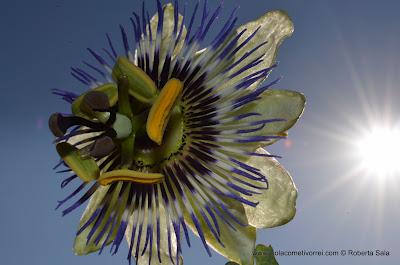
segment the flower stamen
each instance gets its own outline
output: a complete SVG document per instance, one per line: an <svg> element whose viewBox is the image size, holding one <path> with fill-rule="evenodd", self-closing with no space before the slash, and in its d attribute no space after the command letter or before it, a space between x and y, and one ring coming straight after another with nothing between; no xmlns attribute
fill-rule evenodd
<svg viewBox="0 0 400 265"><path fill-rule="evenodd" d="M122 77L126 78L129 85L129 94L131 95L141 102L145 104L149 104L153 101L157 94L157 90L156 86L151 78L140 68L134 64L130 62L127 58L123 57L119 57L113 69L112 74L113 79L118 82Z"/></svg>
<svg viewBox="0 0 400 265"><path fill-rule="evenodd" d="M100 185L105 186L111 184L112 182L119 181L126 181L138 183L143 184L155 184L161 182L164 177L164 175L160 173L148 173L137 171L126 169L118 169L120 170L115 170L111 171L101 174L97 181Z"/></svg>
<svg viewBox="0 0 400 265"><path fill-rule="evenodd" d="M156 99L150 110L147 120L146 126L146 130L149 138L155 142L159 145L161 145L165 129L169 119L171 111L172 111L175 104L182 91L183 87L183 82L177 79L171 78L165 85Z"/></svg>
<svg viewBox="0 0 400 265"><path fill-rule="evenodd" d="M57 144L56 149L60 156L69 167L70 169L74 171L79 178L84 182L89 182L95 179L99 176L100 171L98 166L94 159L88 157L84 157L77 148L70 144L65 142Z"/></svg>
<svg viewBox="0 0 400 265"><path fill-rule="evenodd" d="M95 158L100 158L104 157L108 155L115 149L115 145L114 142L111 137L105 135L95 140L92 148L90 151L90 155Z"/></svg>

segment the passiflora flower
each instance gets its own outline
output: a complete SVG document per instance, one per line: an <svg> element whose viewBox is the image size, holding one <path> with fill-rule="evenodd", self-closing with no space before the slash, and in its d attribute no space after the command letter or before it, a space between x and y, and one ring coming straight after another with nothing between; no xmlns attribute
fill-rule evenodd
<svg viewBox="0 0 400 265"><path fill-rule="evenodd" d="M73 197L81 196L63 211L64 215L89 201L80 221L73 251L79 255L102 250L109 244L111 253L116 254L125 235L129 247L128 260L135 258L139 264L182 264L182 244L185 240L190 247L189 229L198 235L209 255L212 248L230 260L243 264L252 264L257 229L282 225L291 220L295 214L296 188L290 176L274 157L262 148L284 137L301 115L305 104L305 97L298 92L270 89L278 80L262 84L276 64L275 59L279 45L293 32L293 25L289 17L282 11L269 12L258 19L236 28L236 9L225 22L216 22L221 9L209 10L206 3L198 5L187 16L185 8L179 8L178 3L163 5L157 0L157 13L151 19L143 4L141 15L133 13L131 31L120 25L122 53L107 34L107 47L101 53L88 49L98 64L84 62L86 68L71 68L73 76L89 89L80 95L61 90L53 91L71 104L71 114L53 113L49 120L49 126L56 138L56 149L62 160L58 165L67 167L60 172L72 172L60 185L65 188L73 179L81 184L65 199L59 202L58 208ZM203 41L212 27L217 27L218 32L206 46Z"/></svg>

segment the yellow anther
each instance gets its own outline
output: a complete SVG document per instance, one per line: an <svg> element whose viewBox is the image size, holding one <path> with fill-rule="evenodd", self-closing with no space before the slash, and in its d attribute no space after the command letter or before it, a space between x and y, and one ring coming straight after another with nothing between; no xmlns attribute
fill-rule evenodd
<svg viewBox="0 0 400 265"><path fill-rule="evenodd" d="M170 113L183 89L183 82L177 79L173 78L168 81L165 85L156 99L150 110L150 112L147 119L146 128L147 133L150 139L157 143L159 145L161 145L165 128L168 123Z"/></svg>
<svg viewBox="0 0 400 265"><path fill-rule="evenodd" d="M115 170L111 171L101 174L97 181L98 181L100 185L105 186L111 184L112 182L119 181L126 181L138 183L143 184L154 184L158 183L162 181L164 177L164 175L160 173L148 173L131 170L125 169L118 169L120 170Z"/></svg>

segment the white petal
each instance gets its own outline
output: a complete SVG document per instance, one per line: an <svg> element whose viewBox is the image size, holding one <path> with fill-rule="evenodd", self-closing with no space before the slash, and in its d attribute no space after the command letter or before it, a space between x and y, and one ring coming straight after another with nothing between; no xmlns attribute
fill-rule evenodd
<svg viewBox="0 0 400 265"><path fill-rule="evenodd" d="M257 228L264 228L280 226L292 220L296 212L296 206L297 190L291 177L287 171L273 158L259 157L254 156L248 160L247 164L256 168L260 169L263 174L267 177L269 184L269 188L259 195L254 195L250 198L254 201L258 201L259 203L256 207L252 207L244 205L249 224ZM267 153L264 149L260 148L255 152L265 154Z"/></svg>
<svg viewBox="0 0 400 265"><path fill-rule="evenodd" d="M174 6L170 3L163 7L164 11L164 20L163 24L160 51L160 69L161 71L165 57L170 46L175 40L175 36L173 35L174 25ZM186 35L186 29L183 25L183 30L178 43L173 52L173 57L182 49ZM156 14L151 18L150 22L153 38L153 45L154 43L154 39L157 32L158 14ZM183 22L183 16L180 14L178 14L178 20L177 35ZM154 44L153 47L154 50Z"/></svg>
<svg viewBox="0 0 400 265"><path fill-rule="evenodd" d="M293 33L294 29L293 23L287 14L283 11L278 10L276 11L272 11L265 14L256 20L243 25L236 30L236 34L239 34L242 30L247 29L240 38L237 45L239 45L251 35L255 30L259 29L255 36L234 56L236 62L247 52L248 52L262 43L268 41L266 44L258 49L229 72L230 74L235 72L252 61L257 57L262 56L263 61L259 64L239 75L234 79L239 79L259 70L272 66L274 64L278 49L280 45L286 37L288 37ZM250 88L256 87L261 80L253 84Z"/></svg>
<svg viewBox="0 0 400 265"><path fill-rule="evenodd" d="M96 245L92 242L86 244L88 234L93 226L93 223L87 227L84 231L75 238L73 249L76 255L85 255L98 250L102 245L105 239L104 237L100 242L100 244ZM100 186L92 196L82 216L79 224L79 228L83 226L89 219L93 214L97 208L98 208L104 197L107 193L109 186Z"/></svg>
<svg viewBox="0 0 400 265"><path fill-rule="evenodd" d="M162 263L159 262L156 241L156 226L154 226L153 233L153 243L152 250L151 263L149 264L149 245L146 251L143 256L139 255L137 262L138 265L166 265L173 264L170 258L168 248L167 225L165 216L166 214L164 207L160 204L159 208L160 212L160 256ZM129 245L131 239L132 231L134 219L134 215L138 214L138 210L135 210L132 215L130 219L125 233L126 239ZM171 254L174 261L176 260L176 245L177 243L175 234L172 231L171 236ZM146 233L142 232L140 248L139 249L143 249L146 237ZM179 256L179 265L183 265L183 258ZM132 258L134 257L136 249L136 243L133 248ZM142 223L147 224L147 217L145 214L144 222ZM172 223L169 218L169 224L172 230Z"/></svg>
<svg viewBox="0 0 400 265"><path fill-rule="evenodd" d="M162 263L159 262L157 255L157 254L153 252L157 250L153 248L152 259L150 264L148 263L149 257L149 253L147 250L144 254L144 255L139 257L137 263L137 265L169 265L174 265L171 261L167 253L168 252L162 252L160 253L162 261ZM179 265L183 265L183 258L181 257L179 257Z"/></svg>

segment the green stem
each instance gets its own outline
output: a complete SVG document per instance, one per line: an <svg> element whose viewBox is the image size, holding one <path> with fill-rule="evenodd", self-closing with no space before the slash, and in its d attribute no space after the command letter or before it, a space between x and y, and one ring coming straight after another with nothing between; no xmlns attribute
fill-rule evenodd
<svg viewBox="0 0 400 265"><path fill-rule="evenodd" d="M122 140L121 145L121 163L123 168L128 168L132 164L133 160L133 156L136 133L136 127L135 129L134 119L129 98L129 82L126 76L121 76L118 81L118 111L119 113L128 117L132 124L132 131L130 135L126 138Z"/></svg>

